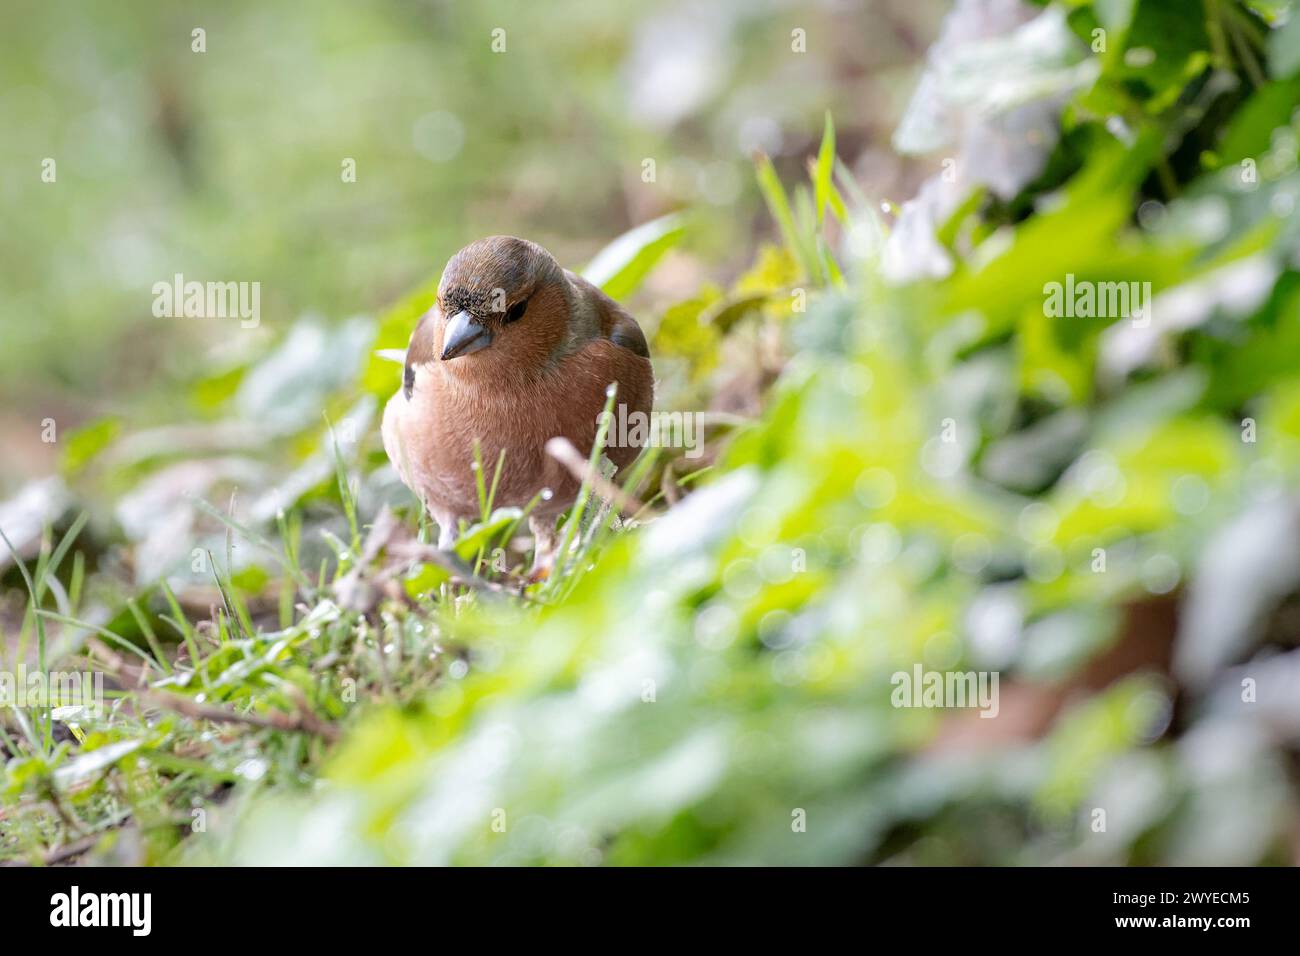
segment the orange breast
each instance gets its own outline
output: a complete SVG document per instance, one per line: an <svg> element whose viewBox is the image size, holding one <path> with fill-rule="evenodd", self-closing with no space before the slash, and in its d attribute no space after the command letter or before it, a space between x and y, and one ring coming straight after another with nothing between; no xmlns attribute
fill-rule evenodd
<svg viewBox="0 0 1300 956"><path fill-rule="evenodd" d="M472 386L441 373L437 365L421 369L409 403L399 391L385 412L385 445L407 484L424 499L434 514L471 518L479 512L474 450L477 442L486 488L491 486L498 457L504 454L494 505L524 507L545 488L551 489L552 498L536 507L539 514L554 514L567 508L578 491L578 481L544 450L551 437L563 436L585 455L591 452L610 383L618 383L616 402L621 414L649 415L653 404L653 374L650 361L606 340L595 340L534 382L496 382L496 387ZM620 470L637 457L639 446L606 448L606 453ZM404 470L393 453L399 442L408 464Z"/></svg>

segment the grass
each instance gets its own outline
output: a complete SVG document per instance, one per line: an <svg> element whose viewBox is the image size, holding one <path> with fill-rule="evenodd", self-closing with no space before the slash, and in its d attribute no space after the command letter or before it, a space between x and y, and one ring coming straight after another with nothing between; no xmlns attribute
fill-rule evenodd
<svg viewBox="0 0 1300 956"><path fill-rule="evenodd" d="M496 460L490 485L479 462L480 522L463 529L448 554L424 545L428 516L382 514L362 527L347 465L334 442L337 495L350 532L347 543L331 537L335 558L316 569L301 566L298 519L278 516L279 543L267 538L222 510L201 499L195 507L226 529L223 559L202 551L219 599L207 620L192 620L167 582L124 600L144 647L105 627L78 618L79 585L59 601L60 612L41 607L88 516L83 513L51 549L48 534L33 571L17 562L29 593L28 613L7 670L24 654L28 632L37 634L37 667L50 670L48 624L63 625L59 638L82 649L60 661L101 670L115 685L98 717L83 708L56 720L57 708L78 702L52 700L44 707L10 710L23 738L15 740L0 723L0 740L9 759L4 810L0 810L0 856L16 862L62 862L88 851L130 821L144 839L147 860L168 860L205 817L190 811L218 803L231 783L267 781L302 788L316 778L329 745L340 737L359 703L407 704L422 699L449 671L464 667L465 649L447 636L446 624L472 596L535 610L565 598L595 561L614 531L615 508L595 496L585 480L563 526L559 562L544 582L529 582L522 559L509 566L488 558L508 554L528 509L493 509L503 459ZM235 547L251 546L277 564L282 574L278 604L256 608L235 578ZM627 484L635 489L655 457L647 454ZM588 465L597 468L605 436L602 431Z"/></svg>

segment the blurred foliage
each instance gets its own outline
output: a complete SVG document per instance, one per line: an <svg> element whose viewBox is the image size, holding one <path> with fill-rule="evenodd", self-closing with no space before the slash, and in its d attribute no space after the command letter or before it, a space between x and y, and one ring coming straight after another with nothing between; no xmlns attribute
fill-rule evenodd
<svg viewBox="0 0 1300 956"><path fill-rule="evenodd" d="M68 0L14 0L0 35L0 203L8 227L0 237L0 396L7 407L51 406L65 417L120 410L139 389L152 399L129 407L150 419L165 418L178 381L201 375L216 361L254 356L304 312L334 321L379 309L433 273L468 237L510 232L540 241L568 265L580 263L616 234L674 209L698 205L713 213L691 241L713 259L744 258L758 204L745 164L754 147L796 157L815 136L826 105L859 117L854 135L885 135L899 106L887 97L906 80L916 46L944 7L939 0L880 10L857 4L824 7L788 0L757 6L737 0L653 10L631 3L399 0L362 4L326 0L305 11L242 0L217 8L184 0L145 0L122 11ZM151 315L151 285L179 273L192 280L261 281L263 324L256 333L231 336L217 322L161 320ZM791 20L812 35L816 56L787 56ZM44 159L56 160L56 182L41 181ZM205 29L206 52L192 51L192 30ZM653 181L642 178L645 158L658 163ZM342 178L346 159L355 160L355 183ZM493 52L497 29L504 30L504 52Z"/></svg>
<svg viewBox="0 0 1300 956"><path fill-rule="evenodd" d="M1300 653L1300 379L1293 362L1300 324L1297 32L1287 3L1076 2L1039 5L959 3L944 25L894 142L900 149L934 151L941 170L899 209L865 190L828 115L802 178L756 155L755 183L781 238L734 281L704 280L650 323L663 407L721 412L702 461L647 452L625 486L648 506L621 521L585 487L565 526L567 558L548 581L528 583L516 512L492 510L486 462L483 522L462 532L452 555L430 554L424 520L385 464L374 435L376 404L397 386L398 367L365 350L398 348L432 294L427 282L373 324L296 324L279 350L213 373L195 389L214 412L204 427L127 431L114 421L80 433L66 466L79 498L106 497L135 547L135 565L67 571L81 526L39 548L20 637L38 633L43 658L85 653L116 668L121 696L107 717L11 711L0 843L10 855L38 856L89 830L101 861L280 863L602 863L1240 864L1295 862ZM999 715L892 705L892 676L918 667L1000 674ZM629 232L592 260L592 276L625 297L699 227L690 216ZM1071 283L1149 282L1152 299L1136 316L1052 317L1044 302L1068 276ZM188 505L235 484L255 492L226 507ZM175 515L131 534L131 518L147 508ZM133 601L106 596L111 577L132 582ZM196 614L196 577L208 582L209 617Z"/></svg>

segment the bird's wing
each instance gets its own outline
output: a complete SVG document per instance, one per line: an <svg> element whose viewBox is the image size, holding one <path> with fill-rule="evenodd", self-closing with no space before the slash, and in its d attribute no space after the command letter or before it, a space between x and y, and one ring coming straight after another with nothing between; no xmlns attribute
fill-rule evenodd
<svg viewBox="0 0 1300 956"><path fill-rule="evenodd" d="M569 279L575 283L593 305L599 321L599 329L601 336L643 358L649 358L649 348L644 333L635 319L619 304L591 282L573 272L568 272Z"/></svg>
<svg viewBox="0 0 1300 956"><path fill-rule="evenodd" d="M404 367L403 390L405 397L409 402L414 388L416 367L434 360L434 326L431 317L434 310L430 309L418 321L407 348Z"/></svg>
<svg viewBox="0 0 1300 956"><path fill-rule="evenodd" d="M609 339L616 344L631 351L641 357L649 359L649 351L648 344L643 331L637 322L631 315L620 309L608 333Z"/></svg>

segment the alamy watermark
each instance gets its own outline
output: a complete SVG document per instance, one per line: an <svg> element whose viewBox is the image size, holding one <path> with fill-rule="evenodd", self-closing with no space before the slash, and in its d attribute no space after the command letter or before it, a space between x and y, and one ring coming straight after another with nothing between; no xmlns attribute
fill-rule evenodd
<svg viewBox="0 0 1300 956"><path fill-rule="evenodd" d="M118 927L130 929L135 937L149 936L151 932L152 894L147 892L82 892L79 886L74 884L67 893L55 893L50 899L51 910L49 920L51 927L62 928L93 927Z"/></svg>
<svg viewBox="0 0 1300 956"><path fill-rule="evenodd" d="M926 671L918 662L911 672L899 671L893 674L890 682L894 689L891 694L891 704L898 708L925 708L930 709L979 708L981 718L995 718L999 712L999 672Z"/></svg>
<svg viewBox="0 0 1300 956"><path fill-rule="evenodd" d="M183 274L177 273L171 282L161 281L154 283L151 290L154 297L152 312L155 317L186 318L238 318L242 328L256 328L260 323L260 281L224 282L185 281Z"/></svg>
<svg viewBox="0 0 1300 956"><path fill-rule="evenodd" d="M686 411L669 412L629 410L626 405L620 403L613 411L601 411L597 418L598 426L607 426L606 446L620 448L649 446L654 447L683 448L685 458L692 459L700 457L705 449L703 437L705 422L703 413Z"/></svg>
<svg viewBox="0 0 1300 956"><path fill-rule="evenodd" d="M1044 285L1044 314L1050 318L1131 318L1135 327L1143 328L1150 324L1151 316L1152 284L1148 281L1118 281L1098 282L1076 279L1073 273L1067 273L1064 283L1052 281Z"/></svg>
<svg viewBox="0 0 1300 956"><path fill-rule="evenodd" d="M104 676L102 672L81 672L30 670L23 664L19 664L16 671L0 671L0 707L21 708L46 707L83 707L91 717L104 716Z"/></svg>

